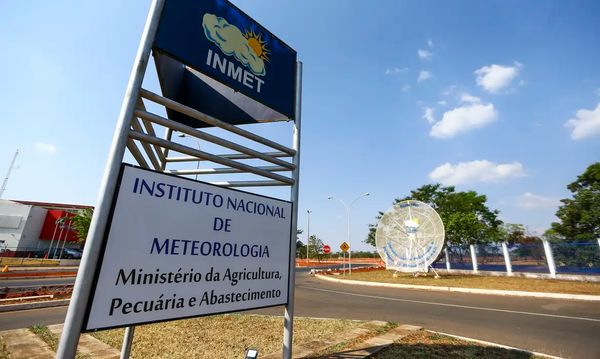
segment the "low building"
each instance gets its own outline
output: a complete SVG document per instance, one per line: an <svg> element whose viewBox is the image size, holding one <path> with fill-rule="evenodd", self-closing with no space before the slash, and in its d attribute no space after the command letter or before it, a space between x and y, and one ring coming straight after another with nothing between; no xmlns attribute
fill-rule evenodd
<svg viewBox="0 0 600 359"><path fill-rule="evenodd" d="M80 205L12 200L0 200L0 250L3 256L13 255L24 256L55 256L60 253L62 248L80 248L76 233L71 226L70 220L78 210L94 207Z"/></svg>

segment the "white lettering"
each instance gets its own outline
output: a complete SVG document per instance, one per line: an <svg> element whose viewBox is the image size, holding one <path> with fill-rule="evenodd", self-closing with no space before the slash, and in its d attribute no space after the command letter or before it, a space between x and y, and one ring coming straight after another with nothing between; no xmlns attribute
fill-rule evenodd
<svg viewBox="0 0 600 359"><path fill-rule="evenodd" d="M221 58L218 54L209 49L207 55L206 64L214 69L217 69L223 74L251 89L260 94L262 86L265 82L265 81L242 67L224 57Z"/></svg>
<svg viewBox="0 0 600 359"><path fill-rule="evenodd" d="M253 89L253 77L251 73L245 70L244 71L244 79L243 84L248 87L252 89Z"/></svg>
<svg viewBox="0 0 600 359"><path fill-rule="evenodd" d="M255 77L255 79L257 82L257 91L259 94L261 90L261 86L264 82L263 80L257 77Z"/></svg>
<svg viewBox="0 0 600 359"><path fill-rule="evenodd" d="M242 80L242 68L240 67L235 66L234 62L229 62L228 65L228 71L227 75L233 79L238 81L239 82L243 81Z"/></svg>
<svg viewBox="0 0 600 359"><path fill-rule="evenodd" d="M225 58L222 59L222 63L220 60L221 60L218 55L219 54L215 53L213 59L213 63L212 67L216 69L217 65L218 66L220 70L224 75L226 71L227 62L227 59Z"/></svg>
<svg viewBox="0 0 600 359"><path fill-rule="evenodd" d="M210 66L211 62L211 58L213 53L212 50L209 49L208 51L206 64L209 66Z"/></svg>

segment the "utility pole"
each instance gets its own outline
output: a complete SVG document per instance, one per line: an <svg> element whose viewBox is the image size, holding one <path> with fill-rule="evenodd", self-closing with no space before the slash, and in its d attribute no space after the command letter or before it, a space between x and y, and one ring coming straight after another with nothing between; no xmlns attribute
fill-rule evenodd
<svg viewBox="0 0 600 359"><path fill-rule="evenodd" d="M6 188L8 180L12 171L15 167L15 165L16 159L19 153L19 150L17 149L14 155L9 168L6 176L0 189L0 199L1 199Z"/></svg>
<svg viewBox="0 0 600 359"><path fill-rule="evenodd" d="M310 231L310 215L312 212L311 210L307 210L307 241L306 246L307 254L306 258L307 260L307 264L308 266L309 256L309 249Z"/></svg>

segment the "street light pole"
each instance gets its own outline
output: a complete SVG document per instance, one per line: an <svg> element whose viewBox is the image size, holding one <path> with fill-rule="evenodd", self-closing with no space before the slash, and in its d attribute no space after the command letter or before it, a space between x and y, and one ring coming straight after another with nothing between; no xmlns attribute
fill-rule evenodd
<svg viewBox="0 0 600 359"><path fill-rule="evenodd" d="M351 211L352 207L356 201L363 197L369 196L370 194L368 191L353 200L349 206L342 200L338 198L331 196L328 197L329 200L334 199L338 201L343 205L346 210L347 214L347 236L349 248L348 257L349 275L352 276L351 255L352 250L351 237L351 227L350 223L351 215Z"/></svg>
<svg viewBox="0 0 600 359"><path fill-rule="evenodd" d="M178 137L183 138L188 137L192 137L183 133L181 134L179 134ZM197 164L197 168L195 169L199 170L200 164L200 160L196 161ZM200 143L201 142L197 141L197 146L199 151L201 150ZM196 173L195 176L195 180L198 180L198 173Z"/></svg>
<svg viewBox="0 0 600 359"><path fill-rule="evenodd" d="M309 255L309 249L310 231L310 213L312 213L312 211L311 210L307 210L307 242L306 246L307 250L307 265L308 267Z"/></svg>

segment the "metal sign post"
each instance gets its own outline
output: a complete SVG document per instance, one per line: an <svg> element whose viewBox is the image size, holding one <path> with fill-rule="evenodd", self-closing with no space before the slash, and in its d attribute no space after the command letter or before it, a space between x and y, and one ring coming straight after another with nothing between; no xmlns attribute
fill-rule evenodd
<svg viewBox="0 0 600 359"><path fill-rule="evenodd" d="M343 254L343 264L342 268L343 270L343 274L345 277L346 259L346 254L350 248L350 247L347 242L343 242L340 246L340 248Z"/></svg>
<svg viewBox="0 0 600 359"><path fill-rule="evenodd" d="M102 240L108 219L111 203L115 190L118 176L124 155L133 114L148 62L153 41L157 30L160 17L165 0L154 0L151 6L130 77L121 109L100 188L97 205L91 222L89 231L66 317L63 331L57 351L57 359L69 359L75 357L78 342L92 284L91 280L95 272Z"/></svg>
<svg viewBox="0 0 600 359"><path fill-rule="evenodd" d="M292 237L296 238L297 229L299 186L300 150L301 138L301 112L302 90L302 63L298 61L296 71L295 112L295 120L293 134L293 149L297 152L293 158L293 162L295 169L292 176L294 183L291 188L291 200L294 204L293 208L292 225ZM295 287L295 255L296 245L290 246L290 277L288 293L289 293L289 303L285 306L284 323L283 359L292 359L293 339L294 299Z"/></svg>
<svg viewBox="0 0 600 359"><path fill-rule="evenodd" d="M296 52L226 0L153 0L126 91L115 131L85 249L80 265L57 354L58 358L74 358L81 332L112 327L105 325L89 325L91 317L98 323L107 305L96 305L102 298L95 289L100 283L110 283L103 274L110 273L110 263L123 262L114 255L120 251L109 249L113 225L119 226L112 216L123 189L124 157L126 148L142 170L153 170L157 179L169 175L173 178L203 175L244 175L243 180L203 183L223 187L256 187L291 186L291 209L286 210L287 223L291 222L289 235L280 231L274 243L290 243L289 248L280 249L289 256L289 264L282 254L272 256L288 275L288 281L281 283L287 292L287 298L264 305L269 306L285 304L283 350L283 358L292 358L295 268L295 241L297 230L299 178L302 64L296 60ZM178 304L177 310L146 320L114 320L113 327L126 327L120 358L129 358L136 324L211 314L219 311L193 311L189 300L186 314ZM235 125L293 120L292 148L243 129ZM162 95L141 88L151 51L157 68ZM175 141L180 136L173 136L174 131L225 149L224 153L210 153L211 146L191 147ZM252 141L254 148L199 130L207 126ZM244 53L237 57L225 50L222 36L234 34L226 40L236 42ZM144 103L161 106L166 110L167 116L150 112ZM200 161L221 165L215 168L200 168ZM155 125L165 130L163 139L156 135ZM194 169L180 169L183 162L194 164ZM224 27L238 30L225 34L219 33ZM137 228L120 224L137 236ZM258 165L247 160L267 162L267 165ZM246 176L257 176L263 180L250 180ZM135 260L143 258L138 248ZM160 211L162 206L152 205L152 209ZM114 292L125 295L127 291L119 289ZM183 97L176 96L180 91L187 91ZM170 265L168 256L161 263ZM265 146L271 148L270 152L262 152ZM279 172L291 172L289 178ZM189 186L198 188L200 181ZM245 310L238 306L231 311ZM267 239L256 233L255 238Z"/></svg>

